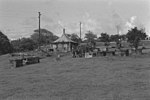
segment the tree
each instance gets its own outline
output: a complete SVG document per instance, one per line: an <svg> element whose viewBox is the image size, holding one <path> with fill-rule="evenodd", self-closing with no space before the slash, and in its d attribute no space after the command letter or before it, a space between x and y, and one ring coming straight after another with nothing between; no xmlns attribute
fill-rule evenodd
<svg viewBox="0 0 150 100"><path fill-rule="evenodd" d="M127 39L126 34L122 34L121 36L120 34L120 39L126 41Z"/></svg>
<svg viewBox="0 0 150 100"><path fill-rule="evenodd" d="M37 49L37 46L34 41L30 38L22 38L21 41L21 47L20 48L24 51L30 51L35 49L36 47Z"/></svg>
<svg viewBox="0 0 150 100"><path fill-rule="evenodd" d="M111 35L110 37L110 41L119 42L117 41L121 38L119 34L114 34L116 35Z"/></svg>
<svg viewBox="0 0 150 100"><path fill-rule="evenodd" d="M26 51L30 51L35 49L36 47L37 49L37 44L30 38L21 38L23 39L19 39L11 41L12 44L15 51L17 52Z"/></svg>
<svg viewBox="0 0 150 100"><path fill-rule="evenodd" d="M100 41L103 42L109 42L110 40L110 36L106 33L101 33L101 37L99 37Z"/></svg>
<svg viewBox="0 0 150 100"><path fill-rule="evenodd" d="M97 38L97 34L96 36L93 32L89 31L85 34L85 37L88 42L95 41L95 38Z"/></svg>
<svg viewBox="0 0 150 100"><path fill-rule="evenodd" d="M13 51L12 45L11 45L9 40L7 36L5 35L0 31L0 55L3 54L9 53Z"/></svg>
<svg viewBox="0 0 150 100"><path fill-rule="evenodd" d="M108 46L110 41L110 36L106 33L101 33L101 37L99 37L100 42L105 42L105 46Z"/></svg>
<svg viewBox="0 0 150 100"><path fill-rule="evenodd" d="M73 41L77 43L80 43L82 41L78 35L74 33L70 34L66 34L67 36L68 37Z"/></svg>
<svg viewBox="0 0 150 100"><path fill-rule="evenodd" d="M96 44L95 39L97 38L97 34L96 36L93 32L89 31L85 34L85 37L86 39L90 46L91 45L93 47L95 47Z"/></svg>
<svg viewBox="0 0 150 100"><path fill-rule="evenodd" d="M71 35L71 40L76 41L74 42L80 43L81 41L80 37L78 35L74 33L72 34Z"/></svg>
<svg viewBox="0 0 150 100"><path fill-rule="evenodd" d="M135 49L136 51L138 48L140 40L144 40L147 36L145 32L142 30L138 30L136 26L135 28L133 28L130 30L128 32L126 36L127 36L128 42L132 43L131 44Z"/></svg>
<svg viewBox="0 0 150 100"><path fill-rule="evenodd" d="M38 29L33 31L35 32L35 33L31 35L31 39L36 43L38 44L40 41L40 45L47 44L51 43L57 39L59 38L51 32L45 29L41 29L40 31L41 35L40 33L40 40L39 37L39 30Z"/></svg>
<svg viewBox="0 0 150 100"><path fill-rule="evenodd" d="M17 52L21 51L21 45L20 47L21 43L21 39L16 39L18 40L12 40L11 43L15 52Z"/></svg>

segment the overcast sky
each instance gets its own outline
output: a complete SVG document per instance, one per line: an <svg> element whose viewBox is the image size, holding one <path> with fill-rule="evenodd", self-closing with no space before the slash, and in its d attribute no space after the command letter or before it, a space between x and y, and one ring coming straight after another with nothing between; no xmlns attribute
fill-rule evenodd
<svg viewBox="0 0 150 100"><path fill-rule="evenodd" d="M138 28L145 27L146 32L150 35L150 0L0 0L0 30L5 34L11 39L15 39L23 37L28 37L32 34L34 30L38 28L38 12L40 11L42 15L41 16L41 27L47 29L55 34L59 36L62 34L62 27L66 28L66 32L70 34L75 33L79 34L79 23L81 20L82 24L82 31L83 35L87 31L89 30L93 32L99 36L101 32L106 32L109 34L116 34L118 29L120 34L124 34L125 33L131 28L135 26L140 27Z"/></svg>

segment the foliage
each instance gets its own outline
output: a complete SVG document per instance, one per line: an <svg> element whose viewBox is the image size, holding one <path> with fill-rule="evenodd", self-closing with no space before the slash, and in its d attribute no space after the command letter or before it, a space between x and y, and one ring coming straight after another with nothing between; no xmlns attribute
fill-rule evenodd
<svg viewBox="0 0 150 100"><path fill-rule="evenodd" d="M81 40L79 36L77 34L73 33L71 34L66 34L71 40L76 42L79 43L81 42Z"/></svg>
<svg viewBox="0 0 150 100"><path fill-rule="evenodd" d="M12 40L11 43L15 52L17 51L21 51L20 48L21 42L20 44L20 39L16 39L18 40Z"/></svg>
<svg viewBox="0 0 150 100"><path fill-rule="evenodd" d="M123 35L116 34L114 35L110 35L110 41L112 42L116 42L117 43L117 47L120 48L121 48L121 41L124 40L125 42L126 38L126 35L122 34Z"/></svg>
<svg viewBox="0 0 150 100"><path fill-rule="evenodd" d="M74 42L80 43L81 41L80 37L78 35L74 33L72 34L71 35L71 40L76 41Z"/></svg>
<svg viewBox="0 0 150 100"><path fill-rule="evenodd" d="M120 34L110 35L106 33L101 33L101 37L99 37L99 41L102 42L118 42L120 40L126 40L126 35L125 34L119 35Z"/></svg>
<svg viewBox="0 0 150 100"><path fill-rule="evenodd" d="M5 35L0 31L0 54L4 54L12 52L13 49L11 44L10 43L10 42L7 36Z"/></svg>
<svg viewBox="0 0 150 100"><path fill-rule="evenodd" d="M117 41L121 38L119 34L114 34L116 35L111 35L110 37L110 41L112 41L119 42Z"/></svg>
<svg viewBox="0 0 150 100"><path fill-rule="evenodd" d="M45 29L41 29L40 31L41 35L40 33L40 39L39 36L39 30L34 30L35 33L31 35L31 39L37 44L40 43L40 45L47 44L51 43L57 39L59 38L51 32Z"/></svg>
<svg viewBox="0 0 150 100"><path fill-rule="evenodd" d="M128 41L129 42L130 42L135 49L137 49L139 45L140 40L144 40L147 36L145 32L142 30L138 30L137 27L134 28L128 31L127 36L126 34Z"/></svg>
<svg viewBox="0 0 150 100"><path fill-rule="evenodd" d="M100 41L103 42L109 42L111 40L109 38L111 37L106 33L101 33L101 37L99 37Z"/></svg>
<svg viewBox="0 0 150 100"><path fill-rule="evenodd" d="M90 42L95 40L96 37L97 39L97 34L96 36L93 32L89 31L85 34L85 38L88 39L86 40Z"/></svg>
<svg viewBox="0 0 150 100"><path fill-rule="evenodd" d="M87 41L89 44L90 45L93 47L95 47L96 43L95 42L96 37L97 39L97 34L96 36L93 32L89 31L85 34L85 37Z"/></svg>
<svg viewBox="0 0 150 100"><path fill-rule="evenodd" d="M122 34L121 36L120 34L120 39L126 41L127 39L126 34Z"/></svg>
<svg viewBox="0 0 150 100"><path fill-rule="evenodd" d="M23 39L19 39L11 41L12 44L15 51L18 52L22 51L26 51L35 50L33 49L37 48L37 44L30 38L21 38Z"/></svg>
<svg viewBox="0 0 150 100"><path fill-rule="evenodd" d="M46 34L47 33L51 35L53 35L53 33L45 29L40 29L40 33ZM39 33L39 29L35 29L37 30L34 30L34 32Z"/></svg>

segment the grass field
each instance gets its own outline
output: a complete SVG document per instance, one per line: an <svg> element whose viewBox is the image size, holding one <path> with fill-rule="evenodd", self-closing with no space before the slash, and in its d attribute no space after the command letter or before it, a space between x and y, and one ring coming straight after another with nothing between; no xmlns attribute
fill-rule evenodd
<svg viewBox="0 0 150 100"><path fill-rule="evenodd" d="M67 56L62 58L60 62L56 62L54 58L50 57L41 60L41 63L22 67L18 68L10 69L10 65L8 63L8 55L3 55L5 56L0 56L0 100L150 100L150 56L130 57L97 57L89 59L81 58L71 58L71 56Z"/></svg>

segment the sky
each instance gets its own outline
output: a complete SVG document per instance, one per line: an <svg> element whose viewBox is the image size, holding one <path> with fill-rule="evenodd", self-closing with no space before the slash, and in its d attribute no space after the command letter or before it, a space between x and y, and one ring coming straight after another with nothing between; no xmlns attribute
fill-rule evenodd
<svg viewBox="0 0 150 100"><path fill-rule="evenodd" d="M106 32L109 34L123 34L127 33L128 30L136 26L136 27L141 28L145 28L145 32L149 35L150 35L150 0L0 0L0 31L1 31L6 35L7 35L9 39L16 39L24 37L30 37L31 34L33 34L35 29L38 29L38 12L41 12L41 28L44 28L52 32L57 36L61 36L63 28L67 29L66 30L66 33L70 34L75 33L79 35L80 30L80 21L82 24L82 37L83 39L85 33L90 30L91 31L99 37L102 32Z"/></svg>

